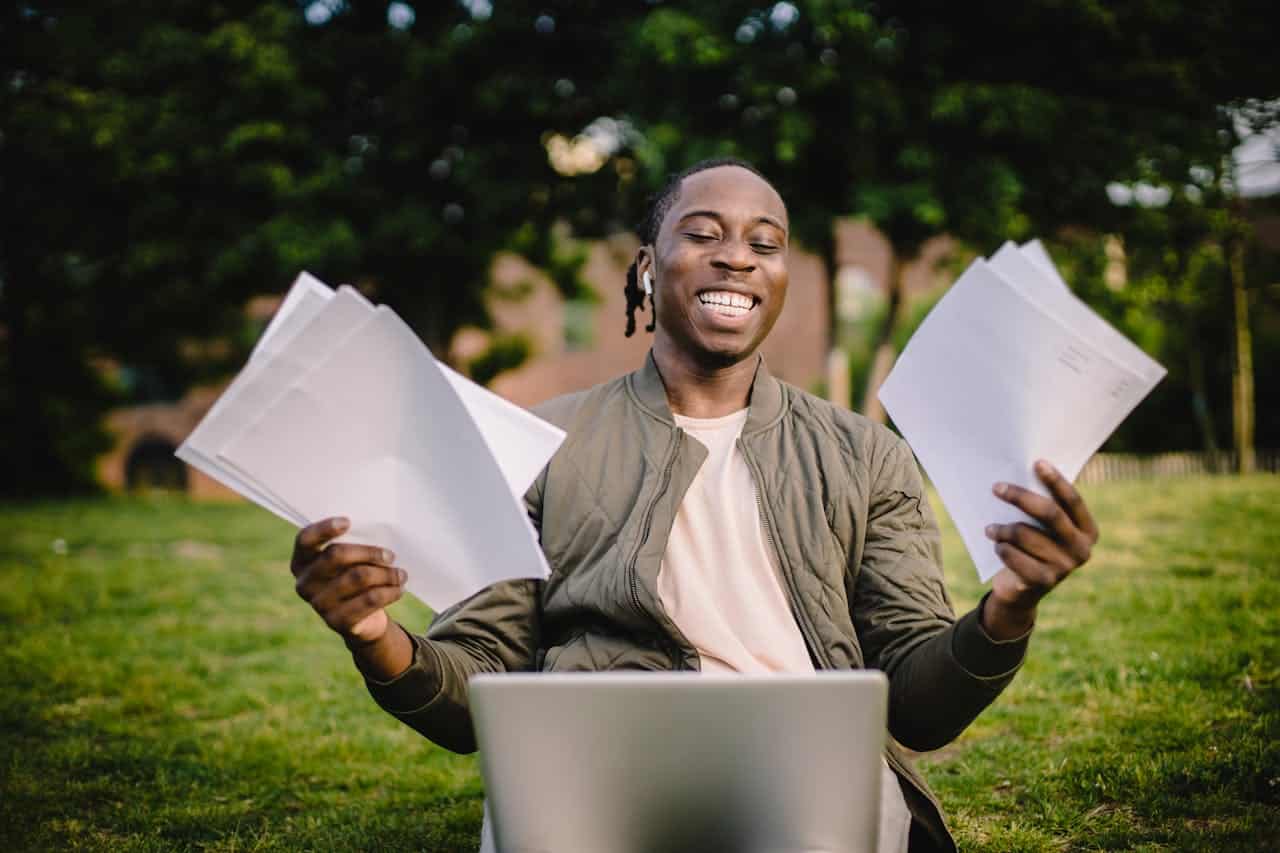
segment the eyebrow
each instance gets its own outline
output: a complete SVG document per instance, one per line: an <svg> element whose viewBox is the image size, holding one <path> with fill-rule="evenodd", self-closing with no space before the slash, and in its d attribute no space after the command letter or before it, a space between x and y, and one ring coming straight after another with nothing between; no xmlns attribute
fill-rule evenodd
<svg viewBox="0 0 1280 853"><path fill-rule="evenodd" d="M682 222L687 219L700 216L714 219L723 223L723 217L718 212L711 210L693 210L681 215L678 221ZM762 223L772 225L785 233L787 230L786 226L776 218L768 215L760 215L753 220L751 224Z"/></svg>

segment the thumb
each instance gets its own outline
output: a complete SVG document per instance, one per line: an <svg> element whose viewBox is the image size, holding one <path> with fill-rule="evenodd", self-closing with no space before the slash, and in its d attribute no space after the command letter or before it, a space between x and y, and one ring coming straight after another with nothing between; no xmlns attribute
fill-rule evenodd
<svg viewBox="0 0 1280 853"><path fill-rule="evenodd" d="M389 618L385 609L378 609L355 624L350 631L351 638L357 642L363 644L371 643L381 639L388 629L389 625Z"/></svg>

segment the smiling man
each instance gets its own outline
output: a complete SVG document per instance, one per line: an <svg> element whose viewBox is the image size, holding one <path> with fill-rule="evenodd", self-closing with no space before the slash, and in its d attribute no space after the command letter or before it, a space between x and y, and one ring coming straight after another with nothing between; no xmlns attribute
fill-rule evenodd
<svg viewBox="0 0 1280 853"><path fill-rule="evenodd" d="M1047 464L1037 468L1054 499L1000 483L995 492L1042 523L994 526L989 532L1005 565L978 608L956 620L942 579L938 530L910 449L890 431L771 377L757 351L783 308L787 287L788 215L781 197L757 171L738 160L700 162L671 181L653 201L640 230L642 245L627 275L628 335L647 297L654 310L652 350L644 365L629 375L544 405L538 412L567 430L567 438L525 498L553 573L547 580L498 583L439 616L423 637L390 621L383 608L400 597L404 576L388 553L374 545L326 544L348 527L344 519L327 519L299 532L292 565L298 592L347 643L374 699L386 710L447 749L475 750L466 683L471 674L506 671L691 670L756 674L870 667L884 671L891 685L880 850L955 850L938 802L899 748L935 750L957 736L1010 682L1023 659L1039 600L1088 558L1098 530L1074 487Z"/></svg>

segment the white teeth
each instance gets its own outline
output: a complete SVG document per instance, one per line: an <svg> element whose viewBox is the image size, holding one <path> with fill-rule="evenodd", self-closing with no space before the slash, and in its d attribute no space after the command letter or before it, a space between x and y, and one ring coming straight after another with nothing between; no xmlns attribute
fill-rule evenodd
<svg viewBox="0 0 1280 853"><path fill-rule="evenodd" d="M752 308L754 301L752 297L742 294L726 291L710 291L699 294L698 298L704 304L725 308L738 309L731 312L721 312L739 316Z"/></svg>

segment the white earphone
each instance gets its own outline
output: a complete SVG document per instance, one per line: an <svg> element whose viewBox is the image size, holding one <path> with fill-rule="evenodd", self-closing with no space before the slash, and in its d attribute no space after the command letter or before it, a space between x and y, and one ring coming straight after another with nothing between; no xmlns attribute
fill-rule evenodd
<svg viewBox="0 0 1280 853"><path fill-rule="evenodd" d="M645 294L651 296L653 292L652 280L649 272L647 270L643 275L642 280Z"/></svg>

